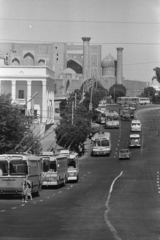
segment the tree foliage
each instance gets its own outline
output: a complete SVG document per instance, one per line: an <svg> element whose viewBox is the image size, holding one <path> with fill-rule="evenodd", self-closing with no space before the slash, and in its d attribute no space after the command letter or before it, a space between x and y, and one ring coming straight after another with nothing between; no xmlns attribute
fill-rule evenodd
<svg viewBox="0 0 160 240"><path fill-rule="evenodd" d="M121 97L126 96L126 89L124 85L120 84L114 84L114 85L110 87L109 91L109 95L113 96L112 97L112 100L113 98L116 102L117 97Z"/></svg>
<svg viewBox="0 0 160 240"><path fill-rule="evenodd" d="M10 94L4 95L6 94L2 94L0 97L0 153L6 153L14 150L16 151L21 150L23 151L27 146L34 138L33 134L30 128L30 127L32 123L24 114L22 114L18 106L11 103L11 98ZM33 142L32 147L34 146L36 148Z"/></svg>
<svg viewBox="0 0 160 240"><path fill-rule="evenodd" d="M155 75L152 79L152 82L155 78L160 84L160 68L158 67L157 67L153 69L155 71Z"/></svg>
<svg viewBox="0 0 160 240"><path fill-rule="evenodd" d="M148 97L152 99L155 95L156 91L153 87L148 87L144 89L143 94L144 97Z"/></svg>
<svg viewBox="0 0 160 240"><path fill-rule="evenodd" d="M97 82L92 89L92 92L91 94L91 88L88 92L85 92L84 99L81 103L80 101L83 96L83 87L79 90L75 90L74 93L70 94L69 99L68 97L68 101L65 102L65 105L63 101L63 107L61 112L61 116L62 118L60 122L60 124L56 129L57 140L57 144L66 148L70 147L72 149L76 149L76 146L85 141L88 135L91 131L91 119L93 115L93 110L91 113L89 110L89 106L91 99L91 95L92 93L92 102L93 108L93 109L98 107L99 101L103 99L104 97L108 95L108 91L105 89L103 87L99 82ZM75 107L75 92L76 94L76 101L77 99L76 110ZM74 102L74 112L72 116L73 107L72 102ZM72 118L73 115L73 120Z"/></svg>

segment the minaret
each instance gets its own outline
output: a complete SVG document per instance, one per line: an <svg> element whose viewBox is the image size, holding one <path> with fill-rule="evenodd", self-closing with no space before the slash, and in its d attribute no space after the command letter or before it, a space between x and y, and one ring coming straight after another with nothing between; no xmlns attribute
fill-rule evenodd
<svg viewBox="0 0 160 240"><path fill-rule="evenodd" d="M117 69L116 74L117 80L117 84L122 84L123 74L123 58L122 54L123 48L117 48Z"/></svg>
<svg viewBox="0 0 160 240"><path fill-rule="evenodd" d="M90 53L89 42L91 38L89 37L82 37L83 43L83 81L84 81L90 78Z"/></svg>

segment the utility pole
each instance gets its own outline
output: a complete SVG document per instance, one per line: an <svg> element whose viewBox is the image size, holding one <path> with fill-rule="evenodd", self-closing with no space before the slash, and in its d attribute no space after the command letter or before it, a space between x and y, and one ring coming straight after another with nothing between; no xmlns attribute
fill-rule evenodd
<svg viewBox="0 0 160 240"><path fill-rule="evenodd" d="M75 92L75 110L77 106L77 94Z"/></svg>
<svg viewBox="0 0 160 240"><path fill-rule="evenodd" d="M72 126L73 124L74 112L74 102L72 100Z"/></svg>
<svg viewBox="0 0 160 240"><path fill-rule="evenodd" d="M115 87L114 89L114 103L115 101Z"/></svg>

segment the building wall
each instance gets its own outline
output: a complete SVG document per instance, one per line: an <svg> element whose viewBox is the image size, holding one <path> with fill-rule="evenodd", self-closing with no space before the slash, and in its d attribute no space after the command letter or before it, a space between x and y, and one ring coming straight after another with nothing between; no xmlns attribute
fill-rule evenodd
<svg viewBox="0 0 160 240"><path fill-rule="evenodd" d="M27 114L31 114L32 105L36 105L36 109L40 109L40 118L41 122L46 122L46 123L54 121L54 93L55 89L54 72L46 67L21 67L13 66L9 67L3 66L5 67L0 67L0 88L1 92L6 94L10 93L13 101L20 103L22 99L19 98L19 90L24 90L24 103L27 103ZM34 94L35 96L32 101L29 101Z"/></svg>
<svg viewBox="0 0 160 240"><path fill-rule="evenodd" d="M149 85L147 84L149 83L140 81L134 80L123 80L123 84L126 88L127 92L126 91L126 96L138 96L144 91L144 87L145 88Z"/></svg>

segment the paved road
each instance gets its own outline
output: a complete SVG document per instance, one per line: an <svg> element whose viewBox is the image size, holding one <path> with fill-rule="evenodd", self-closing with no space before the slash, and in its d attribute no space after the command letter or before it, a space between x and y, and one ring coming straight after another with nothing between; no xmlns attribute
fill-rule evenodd
<svg viewBox="0 0 160 240"><path fill-rule="evenodd" d="M119 130L111 129L113 147L112 152L110 157L90 157L91 145L89 144L85 155L80 160L80 179L79 183L68 183L66 186L59 189L43 189L41 192L41 197L34 197L34 200L25 205L21 205L20 199L0 199L0 239L32 239L79 240L137 240L160 240L160 211L160 194L159 185L160 163L159 159L160 151L159 145L160 141L159 133L160 127L160 114L159 110L151 110L153 111L138 112L137 116L142 122L143 129L142 132L142 140L143 144L141 149L131 149L131 160L118 160L118 149L128 146L130 130L130 122L123 121Z"/></svg>

